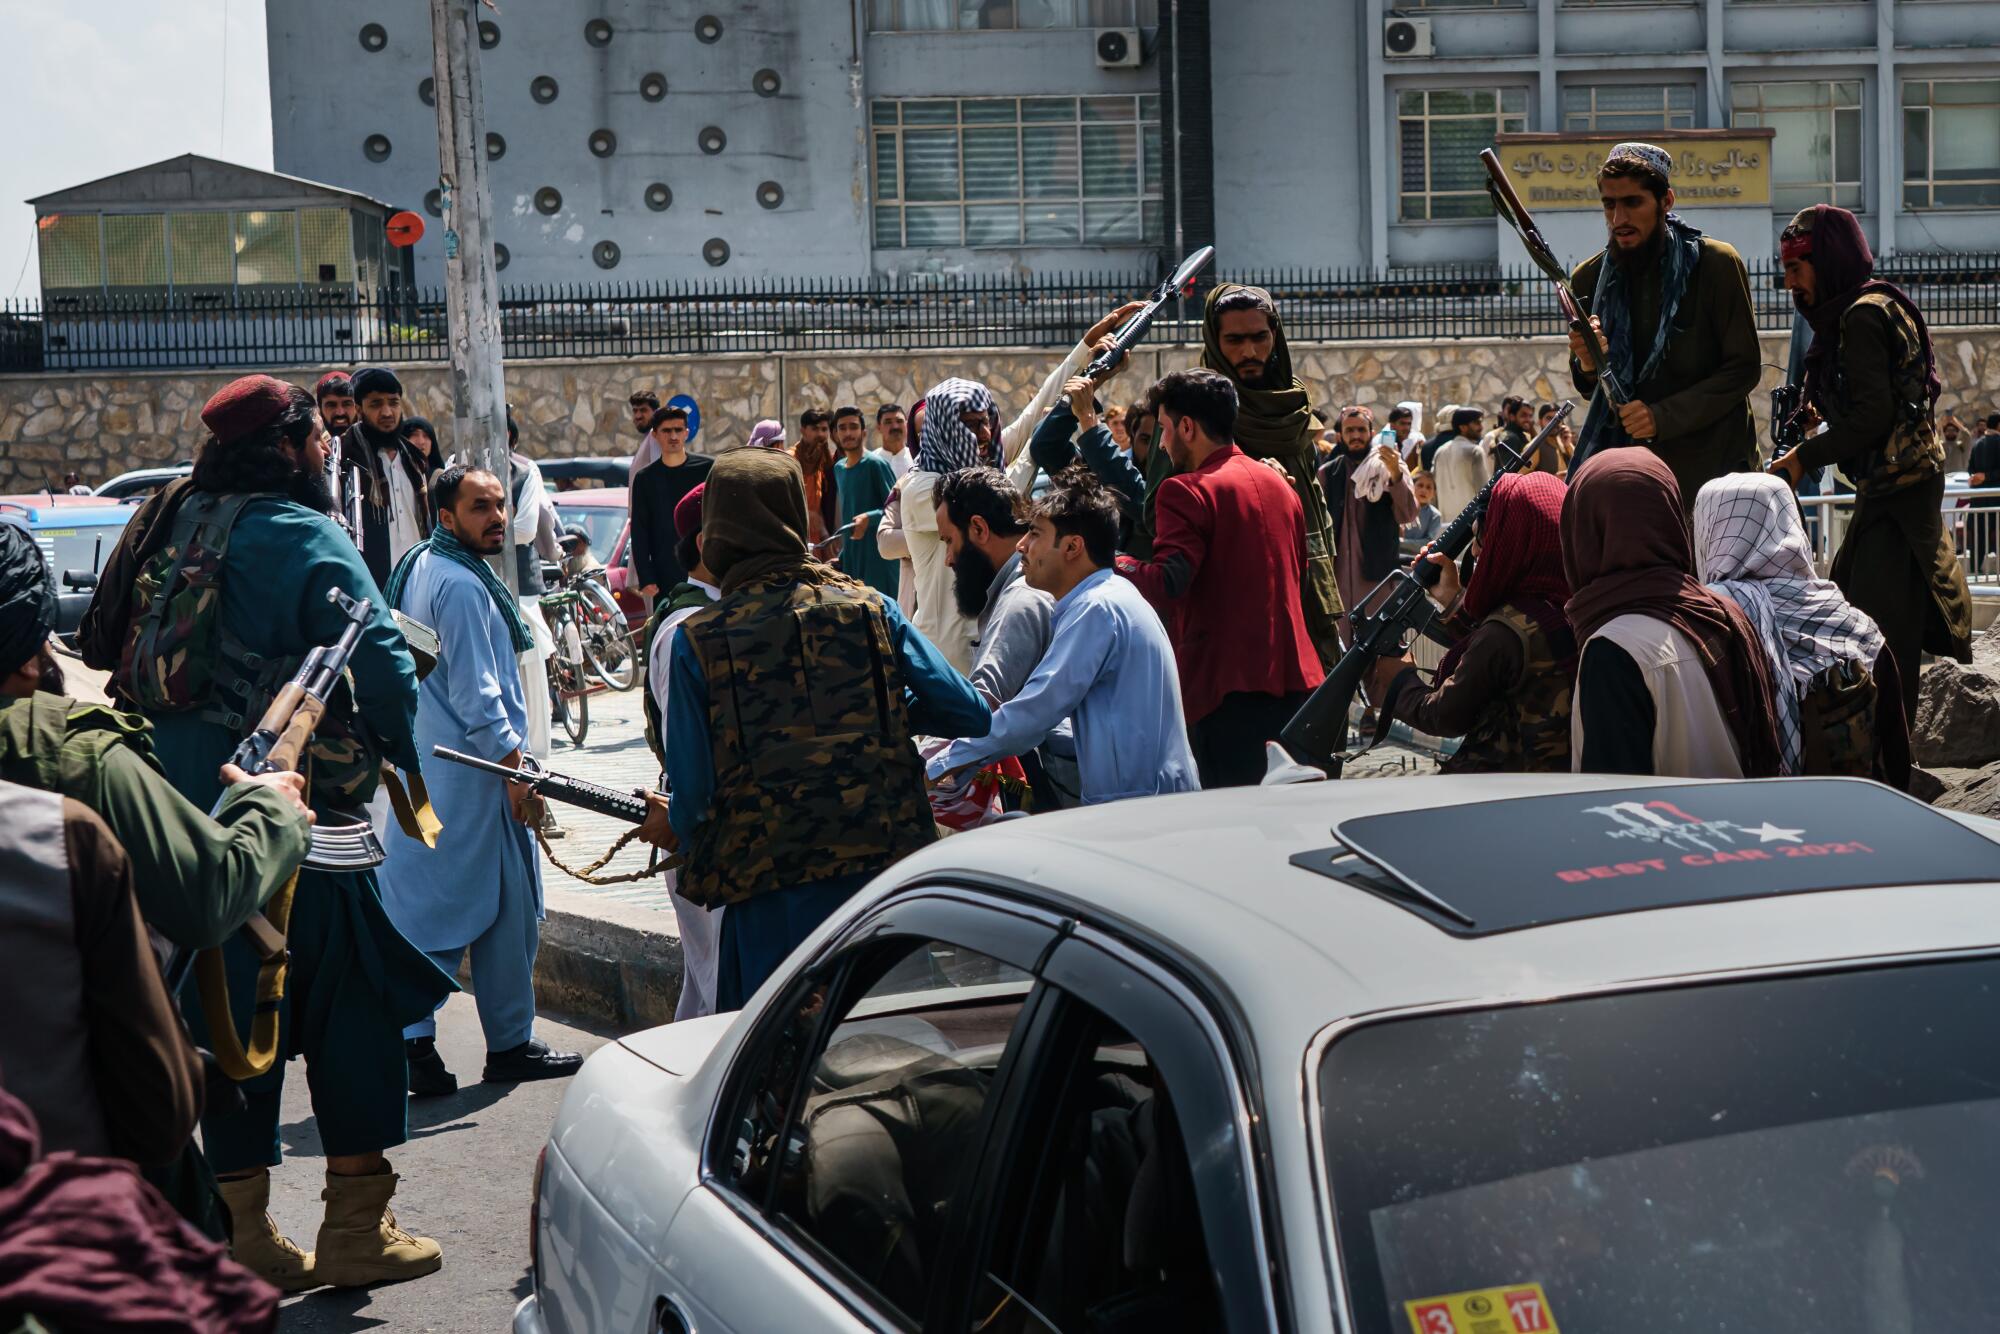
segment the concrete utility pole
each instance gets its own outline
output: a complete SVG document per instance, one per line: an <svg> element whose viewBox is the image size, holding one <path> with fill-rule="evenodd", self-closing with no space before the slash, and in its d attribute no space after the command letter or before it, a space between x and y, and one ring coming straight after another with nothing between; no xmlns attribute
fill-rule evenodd
<svg viewBox="0 0 2000 1334"><path fill-rule="evenodd" d="M439 187L443 210L450 374L453 402L453 443L457 451L510 484L498 288L491 232L491 200L484 143L482 86L478 69L478 0L430 0L434 45L434 83L440 164ZM503 582L517 597L520 590L510 542L495 562Z"/></svg>

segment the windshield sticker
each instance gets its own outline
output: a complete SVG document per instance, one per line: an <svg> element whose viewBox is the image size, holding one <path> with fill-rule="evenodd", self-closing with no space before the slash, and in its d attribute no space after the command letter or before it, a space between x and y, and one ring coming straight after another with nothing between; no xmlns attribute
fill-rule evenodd
<svg viewBox="0 0 2000 1334"><path fill-rule="evenodd" d="M1540 1282L1476 1290L1404 1302L1414 1334L1559 1334Z"/></svg>

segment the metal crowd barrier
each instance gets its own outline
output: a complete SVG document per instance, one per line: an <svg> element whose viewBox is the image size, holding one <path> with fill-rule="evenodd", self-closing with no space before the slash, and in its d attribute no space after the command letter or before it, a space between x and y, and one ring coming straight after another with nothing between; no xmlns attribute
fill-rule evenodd
<svg viewBox="0 0 2000 1334"><path fill-rule="evenodd" d="M1942 503L1943 521L1974 595L2000 597L2000 487L1947 486ZM1845 493L1798 497L1806 516L1807 531L1813 543L1815 563L1824 575L1830 567L1832 556L1839 548L1856 499Z"/></svg>

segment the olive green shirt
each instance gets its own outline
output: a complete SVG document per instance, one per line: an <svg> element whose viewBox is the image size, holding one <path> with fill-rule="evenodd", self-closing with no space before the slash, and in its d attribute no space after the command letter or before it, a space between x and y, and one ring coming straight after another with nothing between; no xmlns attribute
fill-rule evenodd
<svg viewBox="0 0 2000 1334"><path fill-rule="evenodd" d="M1653 378L1625 386L1635 400L1650 407L1657 429L1649 447L1674 471L1685 507L1691 508L1700 485L1727 472L1754 468L1758 455L1755 423L1748 399L1760 381L1762 360L1745 266L1732 246L1704 236L1699 258L1677 313L1677 331L1670 335ZM1654 264L1641 271L1628 286L1635 365L1642 363L1655 338L1662 304L1661 266ZM1605 256L1601 251L1577 266L1571 283L1586 307L1592 302ZM1572 378L1580 395L1594 393L1597 377L1571 360Z"/></svg>
<svg viewBox="0 0 2000 1334"><path fill-rule="evenodd" d="M140 911L148 924L177 946L192 949L220 945L279 889L303 861L311 834L306 819L280 795L261 785L240 784L229 790L215 819L181 796L153 761L148 724L136 716L46 693L25 697L0 695L0 778L66 795L100 816L127 851Z"/></svg>

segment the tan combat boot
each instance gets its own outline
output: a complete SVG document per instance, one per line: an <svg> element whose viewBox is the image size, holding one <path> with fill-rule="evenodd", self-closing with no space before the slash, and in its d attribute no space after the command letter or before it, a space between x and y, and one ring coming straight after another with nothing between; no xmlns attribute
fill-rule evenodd
<svg viewBox="0 0 2000 1334"><path fill-rule="evenodd" d="M218 1189L232 1217L231 1257L261 1278L287 1293L316 1287L324 1281L315 1274L314 1258L281 1233L267 1211L270 1185L269 1170L260 1170L254 1177L217 1181Z"/></svg>
<svg viewBox="0 0 2000 1334"><path fill-rule="evenodd" d="M381 1172L366 1176L345 1176L328 1173L322 1197L327 1205L313 1262L316 1281L338 1287L356 1287L377 1283L404 1281L433 1273L441 1267L441 1248L434 1240L414 1236L401 1230L388 1206L399 1179L385 1163Z"/></svg>

